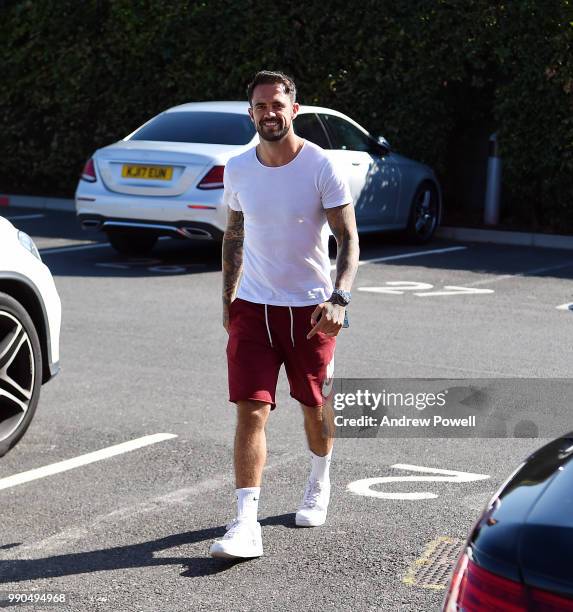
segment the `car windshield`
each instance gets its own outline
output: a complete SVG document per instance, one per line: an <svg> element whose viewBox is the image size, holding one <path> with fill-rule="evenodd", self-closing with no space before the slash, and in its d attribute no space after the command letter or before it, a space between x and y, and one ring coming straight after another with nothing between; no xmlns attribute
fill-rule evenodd
<svg viewBox="0 0 573 612"><path fill-rule="evenodd" d="M223 112L194 111L189 112L167 112L158 116L138 130L131 136L130 140L140 140L237 145L244 145L251 141L255 133L255 129L248 115Z"/></svg>

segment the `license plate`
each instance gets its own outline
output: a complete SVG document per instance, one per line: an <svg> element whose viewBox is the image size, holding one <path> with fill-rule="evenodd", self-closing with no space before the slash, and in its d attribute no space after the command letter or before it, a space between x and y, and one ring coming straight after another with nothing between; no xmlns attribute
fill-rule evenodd
<svg viewBox="0 0 573 612"><path fill-rule="evenodd" d="M144 179L151 180L171 180L174 168L166 166L156 166L132 165L124 164L122 168L122 177L125 178Z"/></svg>

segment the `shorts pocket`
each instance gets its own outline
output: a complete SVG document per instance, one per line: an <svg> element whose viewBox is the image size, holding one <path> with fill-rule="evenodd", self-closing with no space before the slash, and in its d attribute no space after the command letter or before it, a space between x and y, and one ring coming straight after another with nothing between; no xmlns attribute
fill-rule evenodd
<svg viewBox="0 0 573 612"><path fill-rule="evenodd" d="M230 320L234 311L236 307L237 298L235 298L229 305L228 311L229 313L229 320Z"/></svg>

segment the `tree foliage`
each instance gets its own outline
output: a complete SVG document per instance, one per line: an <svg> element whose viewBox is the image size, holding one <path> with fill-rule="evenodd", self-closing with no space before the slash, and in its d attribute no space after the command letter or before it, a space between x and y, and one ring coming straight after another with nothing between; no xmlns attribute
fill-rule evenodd
<svg viewBox="0 0 573 612"><path fill-rule="evenodd" d="M504 163L505 217L520 226L573 231L573 18L570 0L521 0L517 1L465 0L340 0L279 3L261 0L209 0L188 2L181 0L15 0L0 3L0 64L4 78L0 93L0 192L71 196L84 161L97 148L117 140L163 109L187 101L218 99L244 99L246 83L258 69L281 69L294 75L302 102L335 108L352 116L375 134L384 134L399 152L434 166L446 188L447 206L463 208L464 202L448 187L455 183L452 149L463 134L477 125L498 130Z"/></svg>

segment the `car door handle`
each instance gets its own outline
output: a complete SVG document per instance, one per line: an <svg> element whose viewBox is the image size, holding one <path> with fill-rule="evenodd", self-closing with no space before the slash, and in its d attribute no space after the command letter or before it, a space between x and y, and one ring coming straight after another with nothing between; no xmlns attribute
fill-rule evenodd
<svg viewBox="0 0 573 612"><path fill-rule="evenodd" d="M354 166L358 166L361 165L361 161L352 161L352 165Z"/></svg>

